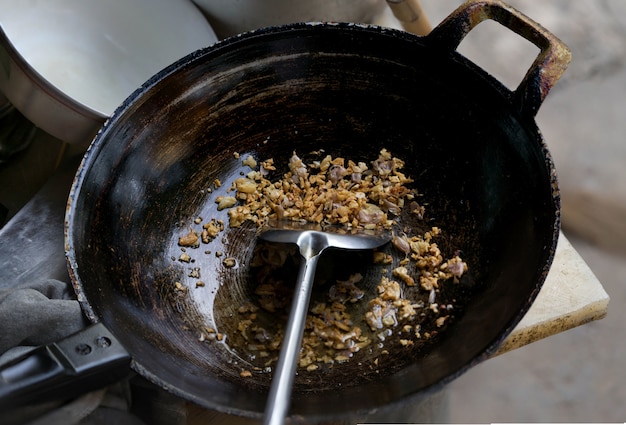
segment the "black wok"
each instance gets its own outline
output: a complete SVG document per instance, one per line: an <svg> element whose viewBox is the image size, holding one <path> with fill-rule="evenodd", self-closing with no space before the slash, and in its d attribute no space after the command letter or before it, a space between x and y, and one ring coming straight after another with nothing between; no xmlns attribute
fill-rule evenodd
<svg viewBox="0 0 626 425"><path fill-rule="evenodd" d="M193 251L194 263L180 263L178 240L198 217L226 219L226 211L217 212L215 200L245 168L240 163L249 153L259 160L273 157L280 170L294 150L309 160L314 150L358 160L374 159L383 147L406 162L405 170L427 203L425 220L402 216L402 223L416 229L442 228L441 250L448 255L459 249L471 269L451 292L438 295L456 301L455 321L430 344L414 348L391 349L375 371L371 366L379 352L315 373L299 373L290 412L312 419L337 418L428 394L490 356L528 310L549 271L559 232L559 194L554 166L533 117L569 61L569 51L560 41L518 12L496 1L477 1L462 6L425 38L387 29L346 24L298 24L262 30L239 36L192 54L164 70L135 92L103 127L86 153L71 191L66 219L67 256L76 292L89 319L103 323L130 353L134 370L173 393L205 407L232 414L261 417L271 375L259 372L248 378L239 377L247 358L228 345L229 336L236 332L237 308L251 295L249 267L256 229L247 226L229 231L211 247L211 254ZM518 88L512 92L456 52L457 45L478 22L494 18L541 48L539 56ZM208 326L226 334L224 341L207 342L200 334ZM199 266L205 286L195 289L189 270ZM237 267L226 269L216 251L237 258ZM176 280L186 288L182 297L174 284Z"/></svg>

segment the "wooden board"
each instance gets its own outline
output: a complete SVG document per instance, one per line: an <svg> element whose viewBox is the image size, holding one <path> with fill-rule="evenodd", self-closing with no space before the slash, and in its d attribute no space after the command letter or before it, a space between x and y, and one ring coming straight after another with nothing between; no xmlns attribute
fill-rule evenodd
<svg viewBox="0 0 626 425"><path fill-rule="evenodd" d="M609 301L609 296L593 273L565 236L561 233L552 267L541 290L531 308L505 341L495 355L501 354L541 339L604 317L607 313Z"/></svg>

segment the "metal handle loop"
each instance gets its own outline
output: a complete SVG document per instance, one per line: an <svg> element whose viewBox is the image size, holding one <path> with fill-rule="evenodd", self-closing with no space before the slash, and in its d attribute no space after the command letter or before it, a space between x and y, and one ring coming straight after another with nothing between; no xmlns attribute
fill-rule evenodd
<svg viewBox="0 0 626 425"><path fill-rule="evenodd" d="M566 69L571 59L571 51L562 41L537 23L510 6L498 0L470 0L462 5L436 27L426 38L432 43L440 48L452 51L456 50L461 42L474 27L485 20L494 20L532 43L539 48L540 52L521 82L513 92L512 101L514 106L524 115L535 116L550 90L554 86Z"/></svg>

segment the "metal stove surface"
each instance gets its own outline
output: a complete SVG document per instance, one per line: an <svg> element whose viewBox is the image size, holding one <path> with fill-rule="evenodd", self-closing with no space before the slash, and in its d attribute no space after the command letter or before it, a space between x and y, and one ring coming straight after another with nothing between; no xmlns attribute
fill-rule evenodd
<svg viewBox="0 0 626 425"><path fill-rule="evenodd" d="M75 159L63 163L63 167L59 168L25 205L18 210L0 230L0 287L14 287L34 279L55 279L69 282L69 277L66 266L64 252L64 214L70 187L79 161ZM12 189L16 191L23 191L28 190L22 186L13 184L5 189Z"/></svg>

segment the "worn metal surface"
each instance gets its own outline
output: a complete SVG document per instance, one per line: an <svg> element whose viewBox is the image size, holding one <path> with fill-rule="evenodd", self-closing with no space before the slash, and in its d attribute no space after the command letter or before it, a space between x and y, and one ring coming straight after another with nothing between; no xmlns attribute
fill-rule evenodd
<svg viewBox="0 0 626 425"><path fill-rule="evenodd" d="M202 192L213 180L229 181L243 170L232 152L275 159L276 164L285 164L293 149L303 152L324 149L327 154L367 158L385 147L406 161L407 172L416 174L417 185L428 200L432 223L440 223L452 236L441 245L444 250L461 247L473 267L461 320L425 356L410 352L394 356L394 364L385 366L377 377L359 372L358 386L350 368L330 370L330 375L302 378L292 406L297 415L341 415L348 405L353 410L371 409L442 385L491 354L529 308L549 270L559 230L559 197L551 160L532 117L539 100L528 111L510 92L454 52L428 46L428 40L402 33L347 25L295 25L287 28L267 30L232 40L188 58L156 77L108 123L91 149L72 193L68 232L74 282L89 317L106 322L135 357L135 369L177 394L210 408L245 415L258 415L264 406L264 376L245 381L238 377L239 367L217 347L208 350L189 329L190 319L214 320L210 294L188 311L173 301L172 278L186 279L172 258L178 236L194 217L215 215L214 199ZM252 234L245 229L227 234L225 248L249 253ZM208 260L204 267L214 267L206 282L220 286L219 264ZM241 289L235 280L228 293L233 306ZM341 386L341 402L337 402L337 386ZM173 122L171 116L182 116L187 119Z"/></svg>

